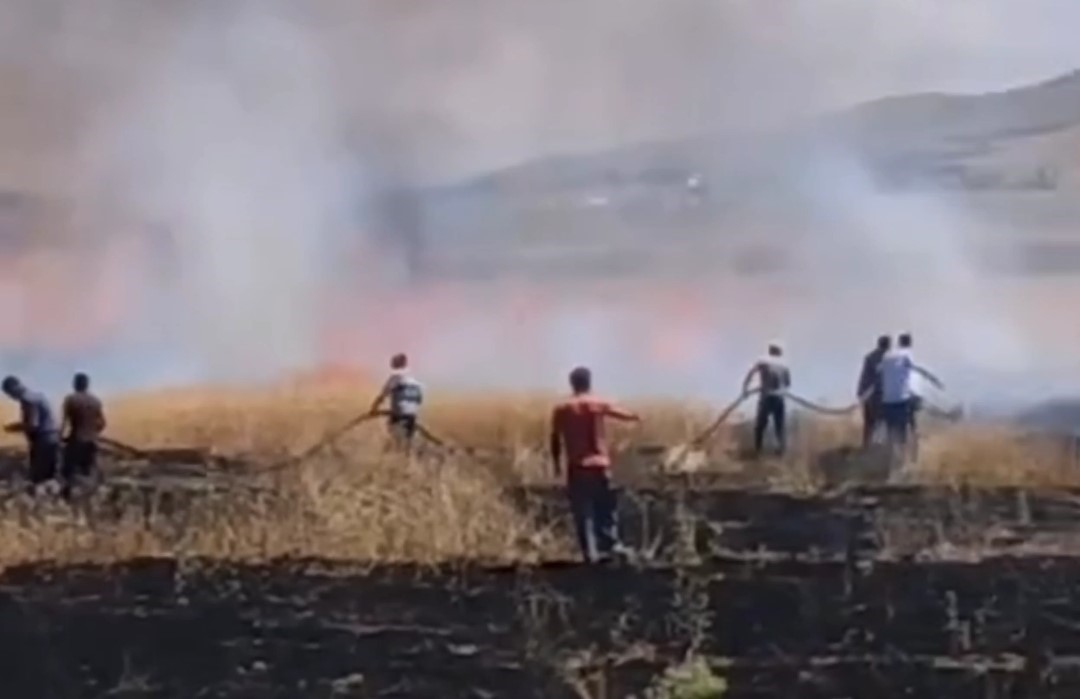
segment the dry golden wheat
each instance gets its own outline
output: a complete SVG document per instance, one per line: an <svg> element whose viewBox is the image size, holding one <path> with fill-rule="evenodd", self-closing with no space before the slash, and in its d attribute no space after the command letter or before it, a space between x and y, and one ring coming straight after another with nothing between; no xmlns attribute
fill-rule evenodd
<svg viewBox="0 0 1080 699"><path fill-rule="evenodd" d="M321 556L369 561L399 560L434 561L468 557L492 560L518 560L566 553L567 541L549 531L544 531L504 493L507 483L549 479L545 453L551 395L435 395L424 411L424 423L447 441L486 450L486 457L410 460L385 453L383 426L373 422L360 427L335 447L300 467L280 472L272 482L278 497L271 503L245 489L199 498L185 513L182 526L164 513L133 511L115 521L86 522L61 506L16 498L0 511L5 533L0 540L0 566L28 560L110 560L142 555L199 556L258 560L279 556ZM263 463L301 452L367 408L374 388L362 379L282 385L255 389L207 387L124 396L108 402L109 436L140 447L195 446ZM935 483L1025 484L1038 487L1077 484L1072 454L1050 441L1034 441L1012 431L940 425L928 430L915 479ZM815 466L824 455L855 445L859 426L850 419L800 417L793 431L791 454L781 461L748 462L743 456L748 440L747 425L734 423L722 430L708 449L710 466L732 474L733 485L747 480L787 489L812 490L822 485ZM621 476L654 468L656 456L644 460L636 446L676 446L697 434L708 422L710 412L702 407L656 401L633 406L646 417L642 427L620 427L613 432Z"/></svg>

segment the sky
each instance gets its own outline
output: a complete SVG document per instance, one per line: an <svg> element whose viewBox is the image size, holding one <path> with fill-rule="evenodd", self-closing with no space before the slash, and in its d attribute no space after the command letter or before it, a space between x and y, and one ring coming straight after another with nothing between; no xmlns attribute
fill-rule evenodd
<svg viewBox="0 0 1080 699"><path fill-rule="evenodd" d="M598 149L615 144L733 128L758 127L888 94L927 90L986 91L1043 79L1080 67L1080 47L1071 30L1080 18L1080 4L1066 0L563 0L316 0L307 3L194 0L182 3L105 0L92 5L73 0L6 0L0 8L0 104L0 154L42 143L54 149L73 142L101 104L120 99L153 73L186 36L199 33L207 57L226 52L237 34L251 34L254 21L266 29L273 17L292 32L279 32L277 51L301 54L333 92L333 107L349 137L373 144L409 177L451 178L552 153Z"/></svg>

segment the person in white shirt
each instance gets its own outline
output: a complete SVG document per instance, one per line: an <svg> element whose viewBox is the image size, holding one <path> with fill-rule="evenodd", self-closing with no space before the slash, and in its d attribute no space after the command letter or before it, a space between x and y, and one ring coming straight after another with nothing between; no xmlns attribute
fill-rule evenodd
<svg viewBox="0 0 1080 699"><path fill-rule="evenodd" d="M403 353L398 353L391 358L391 372L379 394L372 403L371 412L377 413L385 401L389 400L388 426L392 435L404 442L406 445L410 444L417 430L418 413L423 402L423 387L408 371L408 357Z"/></svg>
<svg viewBox="0 0 1080 699"><path fill-rule="evenodd" d="M914 383L916 376L921 376L941 390L945 386L933 373L915 363L912 356L912 336L906 333L899 336L896 348L885 353L880 362L879 369L881 384L881 408L890 443L907 449L910 435L915 433L915 415L921 405L921 398L915 390Z"/></svg>

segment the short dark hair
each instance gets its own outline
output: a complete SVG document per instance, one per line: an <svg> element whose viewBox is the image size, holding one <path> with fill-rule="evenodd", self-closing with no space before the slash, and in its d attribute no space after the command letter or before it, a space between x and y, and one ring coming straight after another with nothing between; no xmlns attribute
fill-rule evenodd
<svg viewBox="0 0 1080 699"><path fill-rule="evenodd" d="M401 369L406 367L408 363L408 359L406 353L395 353L391 359L391 367L394 369Z"/></svg>
<svg viewBox="0 0 1080 699"><path fill-rule="evenodd" d="M9 375L4 378L0 387L5 393L12 394L17 393L22 387L21 381L16 377L12 375Z"/></svg>
<svg viewBox="0 0 1080 699"><path fill-rule="evenodd" d="M591 372L587 367L580 366L573 369L570 373L569 380L572 390L576 393L583 393L591 390L592 378Z"/></svg>
<svg viewBox="0 0 1080 699"><path fill-rule="evenodd" d="M85 391L89 389L90 383L90 378L86 373L80 372L74 375L73 382L73 386L76 391Z"/></svg>
<svg viewBox="0 0 1080 699"><path fill-rule="evenodd" d="M777 343L772 343L768 345L767 351L770 356L782 356L782 347Z"/></svg>
<svg viewBox="0 0 1080 699"><path fill-rule="evenodd" d="M888 350L891 345L891 337L888 335L880 335L877 340L877 347L882 350Z"/></svg>
<svg viewBox="0 0 1080 699"><path fill-rule="evenodd" d="M898 345L903 348L908 348L912 346L912 335L909 333L903 333L898 336Z"/></svg>

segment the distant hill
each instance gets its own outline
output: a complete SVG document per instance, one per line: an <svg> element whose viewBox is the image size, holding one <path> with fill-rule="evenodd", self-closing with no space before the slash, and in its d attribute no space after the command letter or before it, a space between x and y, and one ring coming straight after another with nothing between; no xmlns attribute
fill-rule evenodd
<svg viewBox="0 0 1080 699"><path fill-rule="evenodd" d="M929 93L884 98L792 127L787 132L732 134L643 144L597 153L544 158L486 175L471 182L473 186L519 191L547 191L594 186L613 179L640 177L645 181L684 171L722 169L724 164L734 167L760 165L771 158L800 154L825 147L848 149L869 166L887 169L910 163L914 173L919 163L931 169L924 173L933 182L955 184L934 174L932 167L950 164L960 167L1029 150L1034 162L1054 171L1072 170L1080 165L1080 152L1062 153L1045 142L1063 138L1072 145L1080 143L1080 70L1049 81L995 93L972 95ZM1054 181L1034 184L1052 189Z"/></svg>
<svg viewBox="0 0 1080 699"><path fill-rule="evenodd" d="M959 95L931 93L888 97L791 125L786 130L715 134L638 144L604 151L541 158L442 187L415 189L399 186L382 193L358 192L359 227L377 232L411 270L436 269L478 277L506 270L511 259L528 258L528 266L544 275L610 267L634 272L660 252L685 258L676 267L686 269L687 259L707 267L715 257L706 247L741 239L738 253L722 253L735 268L758 270L777 263L774 255L765 248L783 232L809 225L824 207L814 199L836 165L855 167L878 192L928 192L967 198L966 209L992 226L1012 230L1035 230L1080 241L1072 230L1080 218L1080 79L1079 71L1044 82L989 94ZM63 200L63 193L26 182L24 192L0 181L0 249L65 240L65 235L42 235L41 212L57 210L36 192ZM1059 247L1041 256L1065 259Z"/></svg>
<svg viewBox="0 0 1080 699"><path fill-rule="evenodd" d="M652 249L661 235L669 248L685 242L692 255L703 243L736 237L759 243L778 231L804 226L821 208L815 188L840 166L857 169L878 193L927 192L964 198L970 214L1007 230L1034 228L1070 237L1080 214L1080 71L1038 84L982 95L918 94L881 99L795 124L782 131L719 134L640 144L598 152L541 158L445 187L416 193L416 204L424 213L415 223L424 230L410 240L434 258L488 259L493 270L514 255L551 260L548 269L563 269L568 248L580 259L590 245L597 259L611 260L614 240L629 260L634 245Z"/></svg>
<svg viewBox="0 0 1080 699"><path fill-rule="evenodd" d="M889 98L865 104L832 118L826 127L834 137L846 142L887 181L983 190L1008 189L1054 190L1080 167L1080 70L1046 82L996 93L976 95L923 94Z"/></svg>

